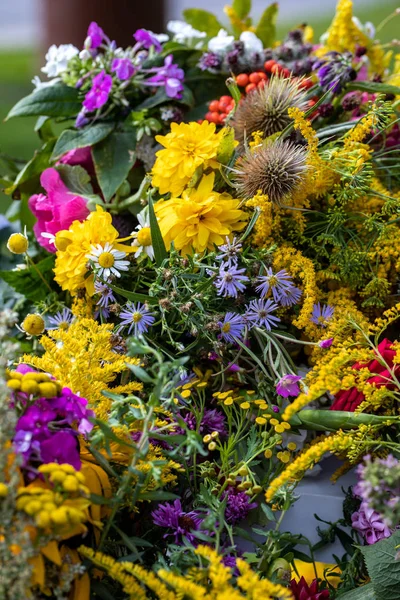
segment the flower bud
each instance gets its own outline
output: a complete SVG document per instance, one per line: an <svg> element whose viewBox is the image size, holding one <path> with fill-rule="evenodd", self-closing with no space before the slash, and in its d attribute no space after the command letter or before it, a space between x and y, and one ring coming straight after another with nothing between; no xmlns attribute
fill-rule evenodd
<svg viewBox="0 0 400 600"><path fill-rule="evenodd" d="M45 328L45 324L43 319L40 315L36 314L28 314L22 323L21 327L28 335L37 336L43 333Z"/></svg>
<svg viewBox="0 0 400 600"><path fill-rule="evenodd" d="M20 233L13 233L9 238L7 243L7 247L9 251L15 254L24 254L28 249L29 244L28 240L26 236Z"/></svg>

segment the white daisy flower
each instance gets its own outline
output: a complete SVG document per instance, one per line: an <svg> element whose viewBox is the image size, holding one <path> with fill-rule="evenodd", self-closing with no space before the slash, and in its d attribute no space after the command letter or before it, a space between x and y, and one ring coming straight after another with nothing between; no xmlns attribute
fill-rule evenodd
<svg viewBox="0 0 400 600"><path fill-rule="evenodd" d="M97 275L107 280L113 275L117 277L121 276L120 271L127 271L129 267L129 261L123 260L126 256L125 252L115 249L111 243L107 242L103 247L100 243L91 247L91 254L85 255L91 261L92 261L95 267Z"/></svg>
<svg viewBox="0 0 400 600"><path fill-rule="evenodd" d="M46 65L40 69L41 71L46 74L48 78L58 77L67 70L69 61L74 57L79 54L79 50L71 44L64 44L57 46L53 44L49 48L45 57L46 61Z"/></svg>
<svg viewBox="0 0 400 600"><path fill-rule="evenodd" d="M138 214L137 217L139 224L136 228L136 231L132 232L131 236L134 238L132 245L136 250L134 255L137 259L144 251L151 260L155 259L154 258L154 250L152 244L149 217L142 214Z"/></svg>

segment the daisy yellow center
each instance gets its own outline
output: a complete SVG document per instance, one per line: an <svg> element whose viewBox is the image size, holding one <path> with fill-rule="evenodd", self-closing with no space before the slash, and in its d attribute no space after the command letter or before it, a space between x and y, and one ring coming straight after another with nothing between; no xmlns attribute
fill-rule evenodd
<svg viewBox="0 0 400 600"><path fill-rule="evenodd" d="M271 288L276 286L278 283L278 281L276 277L275 276L271 276L268 281Z"/></svg>
<svg viewBox="0 0 400 600"><path fill-rule="evenodd" d="M132 320L134 323L138 323L139 322L142 320L143 316L141 313L137 312L135 312L134 314L133 312Z"/></svg>
<svg viewBox="0 0 400 600"><path fill-rule="evenodd" d="M229 332L231 328L231 324L228 322L223 325L221 329L223 333L227 333Z"/></svg>
<svg viewBox="0 0 400 600"><path fill-rule="evenodd" d="M69 327L69 323L66 321L61 321L58 326L58 328L64 331L68 329Z"/></svg>
<svg viewBox="0 0 400 600"><path fill-rule="evenodd" d="M99 265L104 268L109 268L113 266L115 261L115 259L112 253L108 252L104 252L99 256L98 261Z"/></svg>
<svg viewBox="0 0 400 600"><path fill-rule="evenodd" d="M150 246L152 242L151 239L151 235L150 228L148 227L143 227L145 228L140 229L137 235L137 240L140 246Z"/></svg>

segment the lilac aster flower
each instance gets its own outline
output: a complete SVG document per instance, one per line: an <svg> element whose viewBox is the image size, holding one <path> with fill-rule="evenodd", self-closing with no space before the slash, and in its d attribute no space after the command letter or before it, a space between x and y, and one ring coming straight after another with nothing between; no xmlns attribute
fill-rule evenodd
<svg viewBox="0 0 400 600"><path fill-rule="evenodd" d="M312 315L310 321L321 327L326 327L327 323L330 321L333 316L334 312L334 307L327 305L321 305L319 301L318 304L314 304L313 309Z"/></svg>
<svg viewBox="0 0 400 600"><path fill-rule="evenodd" d="M100 295L100 297L96 304L99 308L95 313L95 318L98 318L99 315L106 319L109 317L110 312L108 309L109 304L116 302L112 289L106 284L98 281L94 283L95 292Z"/></svg>
<svg viewBox="0 0 400 600"><path fill-rule="evenodd" d="M253 300L246 306L247 310L245 314L245 319L251 328L255 326L262 327L264 326L269 332L281 319L271 314L279 307L270 299L265 300Z"/></svg>
<svg viewBox="0 0 400 600"><path fill-rule="evenodd" d="M152 45L157 52L161 52L162 48L160 43L156 36L152 31L144 29L138 29L133 35L136 42L140 44L144 49L149 49Z"/></svg>
<svg viewBox="0 0 400 600"><path fill-rule="evenodd" d="M242 245L235 236L232 241L230 241L228 235L226 238L226 244L222 245L218 247L219 253L215 258L218 261L225 261L225 263L228 267L232 267L237 265L238 255L241 251Z"/></svg>
<svg viewBox="0 0 400 600"><path fill-rule="evenodd" d="M272 268L266 268L266 275L262 275L257 278L260 283L256 288L256 291L260 293L263 298L271 291L275 302L280 302L281 295L287 293L287 291L294 288L292 280L290 276L285 269L282 270L274 274Z"/></svg>
<svg viewBox="0 0 400 600"><path fill-rule="evenodd" d="M47 327L48 330L56 329L60 329L67 330L73 319L73 315L70 309L64 308L63 310L58 312L53 316L49 317L48 320L49 325Z"/></svg>
<svg viewBox="0 0 400 600"><path fill-rule="evenodd" d="M191 532L199 530L203 520L197 511L184 512L181 503L180 499L176 499L173 503L167 503L160 505L156 510L152 512L152 516L154 524L172 530L171 532L164 535L163 537L173 536L175 544L181 544L183 536L191 543L197 542Z"/></svg>
<svg viewBox="0 0 400 600"><path fill-rule="evenodd" d="M302 295L302 291L298 288L294 286L290 286L279 294L279 302L282 306L287 307L293 306L298 303Z"/></svg>
<svg viewBox="0 0 400 600"><path fill-rule="evenodd" d="M152 77L148 79L146 83L155 86L165 86L166 93L169 97L178 99L182 97L183 86L182 83L184 79L184 71L171 61L173 61L173 56L172 54L165 57L164 64L162 67L155 67L149 70L150 73L156 73Z"/></svg>
<svg viewBox="0 0 400 600"><path fill-rule="evenodd" d="M231 297L237 297L239 292L243 292L245 289L244 283L250 280L245 274L246 268L238 269L236 265L229 266L227 262L221 264L218 275L213 283L217 289L218 296Z"/></svg>
<svg viewBox="0 0 400 600"><path fill-rule="evenodd" d="M132 62L129 58L114 58L111 65L111 71L115 72L118 78L122 81L128 80L132 77L136 70Z"/></svg>
<svg viewBox="0 0 400 600"><path fill-rule="evenodd" d="M334 338L327 338L329 339L321 340L322 341L318 342L318 346L324 349L328 348L332 345Z"/></svg>
<svg viewBox="0 0 400 600"><path fill-rule="evenodd" d="M279 381L276 385L276 390L279 395L287 399L290 396L297 397L300 393L300 389L297 383L303 379L299 376L296 376L292 374L285 374Z"/></svg>
<svg viewBox="0 0 400 600"><path fill-rule="evenodd" d="M101 44L104 38L104 33L101 27L94 21L90 23L87 33L87 39L85 43L85 46L92 50L97 49Z"/></svg>
<svg viewBox="0 0 400 600"><path fill-rule="evenodd" d="M229 488L224 494L223 498L227 497L227 502L225 512L225 518L227 522L232 525L236 524L245 519L251 510L257 507L257 503L251 503L249 498L245 492L238 491L236 488Z"/></svg>
<svg viewBox="0 0 400 600"><path fill-rule="evenodd" d="M352 514L352 527L360 532L364 538L367 544L371 545L384 538L390 537L392 532L383 520L381 516L364 502L362 502L359 510Z"/></svg>
<svg viewBox="0 0 400 600"><path fill-rule="evenodd" d="M243 331L245 326L245 322L242 316L236 313L232 312L227 312L225 316L223 321L218 322L221 331L221 335L224 340L228 342L235 342L237 338L242 338Z"/></svg>
<svg viewBox="0 0 400 600"><path fill-rule="evenodd" d="M129 325L128 333L129 335L134 328L134 335L137 336L147 332L149 326L150 326L154 323L155 319L151 312L150 312L146 306L139 303L137 305L129 301L126 305L124 310L120 312L121 323L120 330L124 325Z"/></svg>
<svg viewBox="0 0 400 600"><path fill-rule="evenodd" d="M112 76L108 74L103 70L93 78L92 87L86 95L83 104L85 109L90 112L102 107L108 100L112 85Z"/></svg>
<svg viewBox="0 0 400 600"><path fill-rule="evenodd" d="M202 435L210 434L216 430L222 438L227 435L226 424L226 419L224 413L216 409L206 409L201 420L199 431ZM194 430L196 429L197 425L196 419L193 413L189 413L183 418L189 429Z"/></svg>
<svg viewBox="0 0 400 600"><path fill-rule="evenodd" d="M202 71L209 70L211 71L220 69L222 64L221 57L216 54L212 52L205 52L201 57L199 61L198 66Z"/></svg>

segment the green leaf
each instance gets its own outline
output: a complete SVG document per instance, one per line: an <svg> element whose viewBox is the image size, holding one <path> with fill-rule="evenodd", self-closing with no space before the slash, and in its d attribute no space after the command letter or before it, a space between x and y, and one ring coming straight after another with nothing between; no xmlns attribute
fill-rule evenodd
<svg viewBox="0 0 400 600"><path fill-rule="evenodd" d="M119 187L126 178L135 161L135 146L136 142L135 135L133 132L113 132L102 141L93 146L92 152L97 178L105 199L107 203L114 195Z"/></svg>
<svg viewBox="0 0 400 600"><path fill-rule="evenodd" d="M93 194L93 189L91 183L91 177L83 167L79 165L61 164L57 166L57 170L60 174L63 181L69 190L74 193L86 197Z"/></svg>
<svg viewBox="0 0 400 600"><path fill-rule="evenodd" d="M267 7L264 11L256 28L255 33L257 37L261 39L265 48L272 47L276 37L276 22L278 14L278 3L274 3Z"/></svg>
<svg viewBox="0 0 400 600"><path fill-rule="evenodd" d="M368 584L350 591L340 596L340 600L377 600L377 596L375 594L372 583L368 583Z"/></svg>
<svg viewBox="0 0 400 600"><path fill-rule="evenodd" d="M146 383L150 383L154 382L153 378L142 368L138 365L128 364L127 366L134 374L138 379Z"/></svg>
<svg viewBox="0 0 400 600"><path fill-rule="evenodd" d="M52 152L54 145L54 140L50 140L40 149L35 151L33 158L27 163L17 176L12 186L11 186L4 191L8 194L12 194L19 188L23 191L32 192L36 190L39 184L40 176L45 169L49 167Z"/></svg>
<svg viewBox="0 0 400 600"><path fill-rule="evenodd" d="M396 421L399 417L387 417L364 413L357 413L346 411L314 410L311 409L299 411L290 421L291 426L298 426L309 430L322 431L336 431L340 429L349 429L356 428L361 424L382 424L390 420Z"/></svg>
<svg viewBox="0 0 400 600"><path fill-rule="evenodd" d="M68 129L63 131L57 141L53 152L52 159L56 160L68 151L78 148L82 148L87 146L91 146L104 139L113 131L114 125L110 123L98 123L79 130Z"/></svg>
<svg viewBox="0 0 400 600"><path fill-rule="evenodd" d="M149 216L151 236L152 244L154 250L156 265L160 267L163 261L168 258L168 255L161 232L159 226L157 218L155 214L154 208L153 201L151 197L149 197Z"/></svg>
<svg viewBox="0 0 400 600"><path fill-rule="evenodd" d="M61 84L40 89L20 100L11 110L7 115L6 120L16 117L33 116L62 117L72 117L76 115L82 107L79 97L79 92L74 88Z"/></svg>
<svg viewBox="0 0 400 600"><path fill-rule="evenodd" d="M34 129L38 134L41 140L45 142L50 140L55 137L56 137L52 129L51 120L48 116L40 116L37 120Z"/></svg>
<svg viewBox="0 0 400 600"><path fill-rule="evenodd" d="M129 300L143 303L152 304L158 304L158 299L139 293L122 289L118 287L111 284L108 284L111 289L120 295Z"/></svg>
<svg viewBox="0 0 400 600"><path fill-rule="evenodd" d="M396 557L400 543L400 531L396 531L388 538L382 539L377 543L367 546L361 547L360 549L364 557L375 594L377 600L399 600L400 578L400 562Z"/></svg>
<svg viewBox="0 0 400 600"><path fill-rule="evenodd" d="M257 221L261 213L261 211L259 207L255 207L255 210L245 231L241 237L239 242L243 242L248 236L251 232Z"/></svg>
<svg viewBox="0 0 400 600"><path fill-rule="evenodd" d="M18 271L0 271L0 278L10 285L14 290L20 293L33 302L37 302L45 299L49 294L49 290L38 273L38 270L49 286L54 279L53 269L56 256L52 255L37 263L34 267Z"/></svg>
<svg viewBox="0 0 400 600"><path fill-rule="evenodd" d="M206 10L193 8L195 9L186 9L183 11L183 15L186 22L199 31L206 32L209 37L216 36L221 29L223 29L222 25L214 15Z"/></svg>
<svg viewBox="0 0 400 600"><path fill-rule="evenodd" d="M238 16L242 20L248 16L251 10L251 0L233 0L232 7Z"/></svg>
<svg viewBox="0 0 400 600"><path fill-rule="evenodd" d="M224 165L227 165L229 162L235 149L235 134L233 128L228 126L223 128L223 135L218 147L216 157L219 162Z"/></svg>
<svg viewBox="0 0 400 600"><path fill-rule="evenodd" d="M358 90L367 92L371 93L386 94L393 94L397 96L400 95L400 87L388 84L376 82L368 81L354 81L346 84L346 91L353 90Z"/></svg>
<svg viewBox="0 0 400 600"><path fill-rule="evenodd" d="M144 492L140 494L140 499L143 500L155 500L159 501L164 500L173 500L177 498L179 498L179 496L173 493L164 491L162 490L158 490L154 491Z"/></svg>

